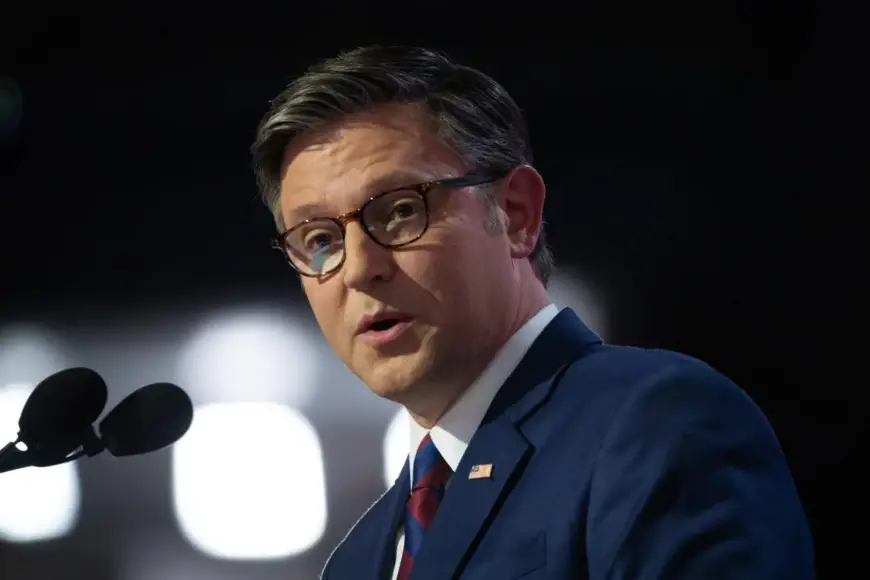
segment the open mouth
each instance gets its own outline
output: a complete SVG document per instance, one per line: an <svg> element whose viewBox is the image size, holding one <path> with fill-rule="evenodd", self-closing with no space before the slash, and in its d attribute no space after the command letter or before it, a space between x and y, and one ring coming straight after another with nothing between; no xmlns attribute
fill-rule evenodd
<svg viewBox="0 0 870 580"><path fill-rule="evenodd" d="M380 347L390 343L400 337L413 321L412 317L398 313L393 316L386 316L370 322L361 334L362 337L372 345Z"/></svg>
<svg viewBox="0 0 870 580"><path fill-rule="evenodd" d="M374 322L370 325L369 331L375 332L379 332L386 331L392 328L404 320L397 318L391 318L389 319L385 319Z"/></svg>

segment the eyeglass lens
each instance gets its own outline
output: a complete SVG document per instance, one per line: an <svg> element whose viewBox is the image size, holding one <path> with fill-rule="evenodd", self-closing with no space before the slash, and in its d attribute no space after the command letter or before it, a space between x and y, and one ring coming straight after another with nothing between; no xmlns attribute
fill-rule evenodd
<svg viewBox="0 0 870 580"><path fill-rule="evenodd" d="M401 190L384 194L370 200L363 208L360 217L361 225L376 242L386 247L394 247L409 243L420 237L427 227L427 210L425 200L414 190ZM296 268L307 275L318 275L337 268L343 260L345 248L343 229L335 219L321 218L312 220L293 229L284 239L285 251Z"/></svg>

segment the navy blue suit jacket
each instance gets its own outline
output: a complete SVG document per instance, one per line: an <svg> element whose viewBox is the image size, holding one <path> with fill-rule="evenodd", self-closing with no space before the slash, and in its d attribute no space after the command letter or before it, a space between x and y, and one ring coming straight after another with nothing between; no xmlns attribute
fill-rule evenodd
<svg viewBox="0 0 870 580"><path fill-rule="evenodd" d="M603 345L571 310L563 310L548 326L501 389L465 453L428 533L411 575L413 580L676 579L706 580L713 579L804 580L814 578L813 551L807 521L777 439L761 411L733 382L700 361L672 352ZM394 564L396 533L409 492L408 464L392 488L362 517L328 561L322 577L329 580L389 580ZM491 478L468 479L469 470L476 464L492 464Z"/></svg>

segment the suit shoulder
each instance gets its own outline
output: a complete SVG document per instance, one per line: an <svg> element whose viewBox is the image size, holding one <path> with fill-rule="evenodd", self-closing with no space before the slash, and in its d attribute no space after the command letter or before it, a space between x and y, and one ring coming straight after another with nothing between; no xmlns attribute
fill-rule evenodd
<svg viewBox="0 0 870 580"><path fill-rule="evenodd" d="M698 382L708 383L725 381L736 387L726 377L706 363L688 355L672 351L623 346L602 345L589 354L576 360L567 368L562 376L560 381L607 384L610 388L617 387L617 391L630 391L653 383L678 377L692 377Z"/></svg>
<svg viewBox="0 0 870 580"><path fill-rule="evenodd" d="M780 446L762 411L737 385L705 363L678 353L616 348L600 357L608 368L625 367L623 381L588 385L606 405L595 409L594 437L578 438L581 427L575 428L573 440L594 441L589 498L590 539L592 543L590 567L606 577L618 569L643 570L650 577L667 577L678 561L688 577L726 576L730 577L807 578L812 567L811 540L802 507ZM649 553L668 554L673 560L649 559ZM584 390L579 381L572 388Z"/></svg>
<svg viewBox="0 0 870 580"><path fill-rule="evenodd" d="M627 346L600 345L591 355L579 358L571 366L574 370L601 371L607 368L610 372L619 371L623 377L641 379L656 375L663 371L676 372L704 372L717 373L711 366L700 360L685 354L669 350L644 348Z"/></svg>
<svg viewBox="0 0 870 580"><path fill-rule="evenodd" d="M736 384L706 363L676 352L625 347L604 347L571 365L555 388L550 403L540 419L552 425L546 433L547 439L558 431L560 437L602 450L625 449L638 445L657 449L663 453L687 453L715 441L723 448L740 449L777 465L785 473L781 449L773 429L761 408Z"/></svg>
<svg viewBox="0 0 870 580"><path fill-rule="evenodd" d="M619 346L601 346L589 354L573 362L561 376L555 390L554 399L562 409L572 408L581 413L595 412L602 416L612 416L619 410L631 405L643 404L659 398L678 398L682 404L691 406L706 405L705 400L724 398L732 401L739 400L750 405L746 409L754 406L747 394L724 375L706 363L690 356L672 351Z"/></svg>

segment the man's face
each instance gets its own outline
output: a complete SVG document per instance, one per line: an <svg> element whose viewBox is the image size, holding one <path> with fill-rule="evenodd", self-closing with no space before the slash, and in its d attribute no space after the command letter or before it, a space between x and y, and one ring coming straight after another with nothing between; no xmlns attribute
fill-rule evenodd
<svg viewBox="0 0 870 580"><path fill-rule="evenodd" d="M508 239L503 230L491 226L491 211L472 188L447 189L435 188L429 194L429 228L420 239L404 247L390 249L377 245L354 220L346 226L344 263L339 270L322 278L302 277L303 288L325 337L346 365L376 393L402 404L423 406L441 385L471 380L482 370L480 361L488 361L494 350L510 292L504 290L517 282ZM466 169L460 157L436 137L423 113L414 107L400 105L381 108L349 119L325 134L308 137L292 145L285 154L279 211L289 228L309 217L333 217L356 210L371 196L393 188L463 175ZM406 320L396 329L385 332L359 332L361 322L386 311Z"/></svg>

